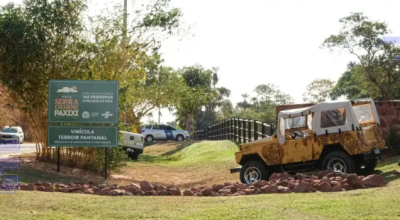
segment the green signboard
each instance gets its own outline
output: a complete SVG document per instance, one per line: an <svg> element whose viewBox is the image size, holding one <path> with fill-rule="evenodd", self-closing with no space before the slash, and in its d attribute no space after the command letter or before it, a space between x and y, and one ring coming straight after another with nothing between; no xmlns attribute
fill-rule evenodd
<svg viewBox="0 0 400 220"><path fill-rule="evenodd" d="M119 104L119 81L99 81L91 80L87 81L81 80L49 80L48 97L48 123L88 123L111 124L118 124Z"/></svg>
<svg viewBox="0 0 400 220"><path fill-rule="evenodd" d="M60 147L58 146L67 147L85 147L89 146L94 147L118 147L118 128L113 126L99 126L95 127L75 126L48 126L47 145L53 147Z"/></svg>

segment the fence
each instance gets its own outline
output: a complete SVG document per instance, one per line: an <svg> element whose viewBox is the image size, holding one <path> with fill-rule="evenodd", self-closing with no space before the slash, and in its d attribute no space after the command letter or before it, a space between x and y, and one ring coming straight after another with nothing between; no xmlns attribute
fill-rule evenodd
<svg viewBox="0 0 400 220"><path fill-rule="evenodd" d="M266 123L255 120L247 119L231 118L207 127L202 130L198 130L194 132L190 137L194 140L232 140L243 143L254 141L265 137L270 136L274 133L274 126Z"/></svg>

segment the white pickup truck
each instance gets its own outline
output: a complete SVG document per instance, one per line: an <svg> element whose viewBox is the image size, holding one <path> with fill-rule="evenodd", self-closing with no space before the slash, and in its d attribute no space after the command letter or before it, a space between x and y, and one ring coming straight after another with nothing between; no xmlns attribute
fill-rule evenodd
<svg viewBox="0 0 400 220"><path fill-rule="evenodd" d="M124 131L119 131L121 138L119 142L119 144L127 154L129 158L133 160L137 160L139 155L139 154L143 153L144 143L144 138L142 134L140 134Z"/></svg>

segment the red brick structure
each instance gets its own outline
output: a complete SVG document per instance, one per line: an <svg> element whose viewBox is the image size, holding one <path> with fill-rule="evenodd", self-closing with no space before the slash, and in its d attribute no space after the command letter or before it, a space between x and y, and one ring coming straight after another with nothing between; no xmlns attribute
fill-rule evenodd
<svg viewBox="0 0 400 220"><path fill-rule="evenodd" d="M383 128L384 136L387 137L389 132L390 125L398 125L396 126L400 132L400 100L392 100L388 101L376 101L375 103L380 120L382 128ZM277 120L278 112L284 110L307 107L315 104L310 103L306 103L304 104L282 105L276 107L276 122Z"/></svg>

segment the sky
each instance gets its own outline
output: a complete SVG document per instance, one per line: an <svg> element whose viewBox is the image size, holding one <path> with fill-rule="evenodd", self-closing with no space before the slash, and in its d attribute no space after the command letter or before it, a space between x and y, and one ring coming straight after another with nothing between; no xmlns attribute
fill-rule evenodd
<svg viewBox="0 0 400 220"><path fill-rule="evenodd" d="M251 95L256 85L271 83L275 84L282 91L292 96L296 103L303 103L302 96L306 89L307 84L318 78L327 78L336 81L346 69L347 62L355 60L353 55L336 52L332 53L327 49L320 49L321 42L332 34L338 34L341 27L338 19L349 15L353 12L362 12L373 20L385 21L392 32L389 36L400 36L399 15L400 2L393 0L382 1L338 0L326 0L322 1L314 0L219 0L171 0L171 6L180 8L183 13L183 22L188 25L192 25L192 36L182 38L172 38L165 41L161 49L162 55L165 61L164 65L176 68L198 64L210 69L215 66L219 66L219 86L223 86L231 90L231 100L234 104L242 100L241 94L247 93ZM91 13L99 12L102 8L111 6L115 4L123 4L123 0L90 0L89 6ZM174 117L166 110L162 109L161 123L173 121ZM132 0L128 0L128 13L133 13L136 6L146 1L136 1L135 6ZM157 121L157 110L155 110L153 119ZM1 4L12 0L0 0ZM11 2L20 3L22 0L14 0Z"/></svg>

